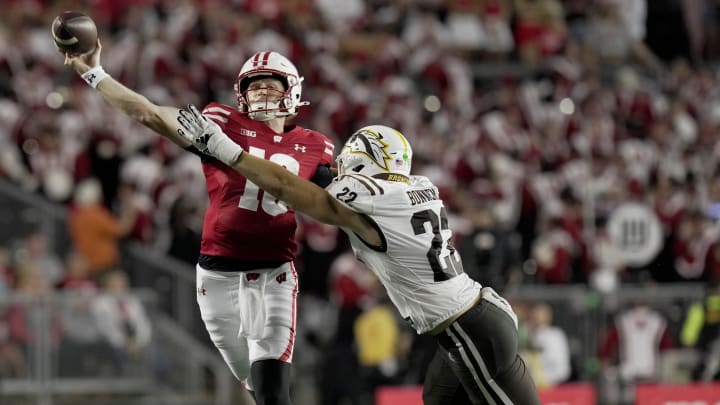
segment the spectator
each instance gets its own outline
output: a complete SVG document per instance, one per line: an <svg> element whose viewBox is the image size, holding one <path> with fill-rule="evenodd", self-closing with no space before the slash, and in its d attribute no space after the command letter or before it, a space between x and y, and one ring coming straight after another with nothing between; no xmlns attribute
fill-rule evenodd
<svg viewBox="0 0 720 405"><path fill-rule="evenodd" d="M69 232L75 249L87 258L91 275L97 276L119 264L119 246L120 240L131 232L135 223L136 210L128 201L124 202L122 209L121 216L117 217L107 208L102 204L103 198L99 183L93 179L87 179L79 184L75 192L74 203L69 216Z"/></svg>
<svg viewBox="0 0 720 405"><path fill-rule="evenodd" d="M4 302L12 296L15 276L14 272L10 265L10 250L3 246L0 246L0 379L17 378L21 378L25 376L27 372L27 366L23 351L17 342L11 339L8 315L8 305Z"/></svg>
<svg viewBox="0 0 720 405"><path fill-rule="evenodd" d="M90 277L87 259L81 254L77 252L71 252L66 259L66 273L63 279L57 285L59 291L63 293L60 310L63 327L63 338L59 353L59 372L62 377L74 376L79 377L89 377L100 371L103 359L111 358L112 354L107 343L103 341L99 325L92 311L93 302L98 291L96 282Z"/></svg>
<svg viewBox="0 0 720 405"><path fill-rule="evenodd" d="M711 280L713 276L711 269L707 268L708 260L713 254L714 246L720 239L720 226L709 221L705 214L696 210L690 210L681 219L677 229L675 242L673 248L675 258L675 270L680 281L686 281Z"/></svg>
<svg viewBox="0 0 720 405"><path fill-rule="evenodd" d="M658 59L642 40L644 33L633 25L628 25L629 21L642 19L642 12L641 8L626 17L622 10L626 8L624 2L606 1L596 2L596 7L588 24L587 43L588 49L600 63L620 64L633 61L638 61L657 72L661 67Z"/></svg>
<svg viewBox="0 0 720 405"><path fill-rule="evenodd" d="M642 382L650 383L658 381L660 369L660 359L663 351L672 348L673 344L672 337L665 317L646 303L637 300L629 307L622 310L616 315L612 324L602 340L599 355L602 365L603 378L612 383L610 389L605 394L612 396L617 395L615 399L605 398L625 404L633 402L634 392L634 384Z"/></svg>
<svg viewBox="0 0 720 405"><path fill-rule="evenodd" d="M533 378L539 388L550 387L566 382L570 378L571 370L571 360L570 349L567 337L562 329L553 325L553 314L550 306L542 303L534 306L531 310L528 322L529 346L531 351L535 351L538 356L539 368L534 369Z"/></svg>
<svg viewBox="0 0 720 405"><path fill-rule="evenodd" d="M567 35L564 17L564 10L562 4L557 0L514 0L514 8L517 14L517 20L515 30L515 37L520 60L531 67L537 67L544 58L559 53L565 43Z"/></svg>
<svg viewBox="0 0 720 405"><path fill-rule="evenodd" d="M712 56L707 54L708 51L714 51L709 47L714 45L716 32L716 24L712 24L712 19L716 17L717 10L713 10L713 2L698 0L684 0L679 3L681 3L684 23L688 37L689 47L689 52L692 62L696 64L702 64L707 56ZM714 17L708 17L709 14Z"/></svg>
<svg viewBox="0 0 720 405"><path fill-rule="evenodd" d="M360 380L358 358L354 348L355 344L354 325L370 297L371 292L375 287L377 280L363 264L356 262L351 251L347 251L336 258L330 266L330 295L338 310L337 328L333 337L326 350L320 373L320 381L322 401L322 405L338 405L348 399L355 405L360 405L363 389L355 382Z"/></svg>
<svg viewBox="0 0 720 405"><path fill-rule="evenodd" d="M539 280L545 284L565 284L571 282L572 278L573 270L572 266L577 253L577 248L569 233L563 228L560 218L554 217L548 217L541 222L541 229L533 247L532 252L533 257L537 266L537 275Z"/></svg>
<svg viewBox="0 0 720 405"><path fill-rule="evenodd" d="M474 52L478 52L483 48L488 41L485 34L485 29L482 18L484 12L483 8L484 4L480 1L449 1L446 19L448 46L461 51L469 56Z"/></svg>
<svg viewBox="0 0 720 405"><path fill-rule="evenodd" d="M178 197L171 206L169 217L170 244L167 253L171 256L176 258L190 265L194 265L200 250L200 244L202 228L201 221L199 220L198 205L191 200L187 194L183 194L176 197Z"/></svg>
<svg viewBox="0 0 720 405"><path fill-rule="evenodd" d="M9 295L12 290L14 286L14 272L11 266L10 259L10 250L6 247L0 245L0 298Z"/></svg>
<svg viewBox="0 0 720 405"><path fill-rule="evenodd" d="M7 323L10 340L21 348L26 360L30 358L30 354L33 350L37 350L39 344L48 344L51 353L57 349L61 338L62 328L58 314L54 313L54 308L44 302L51 293L51 286L48 281L38 269L28 265L18 268L18 279L16 289L17 294L27 300L16 303L9 308L7 314ZM43 338L44 334L48 337Z"/></svg>
<svg viewBox="0 0 720 405"><path fill-rule="evenodd" d="M32 183L49 199L58 202L66 202L71 195L74 182L74 171L78 154L82 152L71 142L64 141L60 125L59 115L54 111L48 108L37 108L28 112L16 134L16 140L25 153L24 160L32 177Z"/></svg>
<svg viewBox="0 0 720 405"><path fill-rule="evenodd" d="M113 350L113 361L116 372L121 374L127 372L132 361L140 359L150 343L151 335L151 325L145 309L141 301L130 292L127 275L122 270L114 269L104 274L102 285L102 293L97 299L93 301L91 310L103 336Z"/></svg>
<svg viewBox="0 0 720 405"><path fill-rule="evenodd" d="M682 329L681 336L681 341L684 346L695 348L699 355L699 360L693 372L693 381L705 381L720 380L720 282L716 281L707 285L705 296L702 301L694 304L688 309Z"/></svg>
<svg viewBox="0 0 720 405"><path fill-rule="evenodd" d="M46 234L41 231L34 231L24 239L23 246L16 252L17 260L20 266L26 266L38 269L42 273L42 277L46 279L49 284L53 286L61 280L64 275L64 267L62 261L53 251L48 248L48 243Z"/></svg>
<svg viewBox="0 0 720 405"><path fill-rule="evenodd" d="M508 56L515 46L510 25L511 7L513 3L509 0L491 0L485 2L485 9L481 18L485 39L484 48L487 54L491 56L497 56L503 59Z"/></svg>
<svg viewBox="0 0 720 405"><path fill-rule="evenodd" d="M330 268L339 255L344 253L346 241L338 228L321 223L302 215L298 215L298 238L303 266L298 271L305 284L304 293L312 294L323 300L329 300L329 280Z"/></svg>
<svg viewBox="0 0 720 405"><path fill-rule="evenodd" d="M376 389L384 385L397 385L400 381L403 363L404 353L406 349L403 344L405 342L390 302L382 289L377 286L375 292L381 296L374 298L374 302L359 315L354 324L354 333L357 346L361 380L363 381L364 393L372 395L365 402L371 404Z"/></svg>
<svg viewBox="0 0 720 405"><path fill-rule="evenodd" d="M512 245L512 234L499 226L493 213L488 207L480 207L466 215L472 223L472 229L462 239L461 251L466 253L463 256L463 266L471 277L482 284L497 286L499 290L503 289L510 279L509 269L514 266L517 252Z"/></svg>
<svg viewBox="0 0 720 405"><path fill-rule="evenodd" d="M11 339L9 327L6 317L6 308L0 307L0 379L4 379L23 378L27 376L28 372L28 366L26 358L22 348L18 343Z"/></svg>

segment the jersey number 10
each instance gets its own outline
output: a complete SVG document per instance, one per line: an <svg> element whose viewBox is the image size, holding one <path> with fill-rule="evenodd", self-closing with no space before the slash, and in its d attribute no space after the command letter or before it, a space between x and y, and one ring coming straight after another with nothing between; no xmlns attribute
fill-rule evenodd
<svg viewBox="0 0 720 405"><path fill-rule="evenodd" d="M246 179L246 182L243 193L239 200L238 207L252 211L257 211L260 204L258 196L260 189L256 184ZM268 193L264 192L262 200L262 208L268 215L275 216L286 213L288 209L284 202L278 200ZM268 160L282 166L295 175L299 174L300 164L294 157L281 153L275 153L268 158ZM250 147L248 151L251 155L265 159L266 150L255 147Z"/></svg>

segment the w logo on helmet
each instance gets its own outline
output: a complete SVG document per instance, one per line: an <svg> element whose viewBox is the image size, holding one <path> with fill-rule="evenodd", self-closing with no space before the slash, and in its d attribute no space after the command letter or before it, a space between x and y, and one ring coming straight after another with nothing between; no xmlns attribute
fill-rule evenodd
<svg viewBox="0 0 720 405"><path fill-rule="evenodd" d="M351 153L361 153L366 155L375 163L380 167L389 171L387 161L393 160L387 151L388 144L384 141L382 135L379 133L368 130L362 130L353 134L347 144L349 147Z"/></svg>

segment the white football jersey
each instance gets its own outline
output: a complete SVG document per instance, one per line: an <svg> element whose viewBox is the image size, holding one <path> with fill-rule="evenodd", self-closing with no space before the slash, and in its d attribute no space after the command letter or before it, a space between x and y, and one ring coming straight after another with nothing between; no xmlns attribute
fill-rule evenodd
<svg viewBox="0 0 720 405"><path fill-rule="evenodd" d="M354 211L366 214L378 226L383 239L383 249L377 249L368 245L350 230L346 229L356 257L367 265L378 277L387 290L389 296L403 317L410 322L419 334L428 332L469 305L478 297L482 285L470 279L463 271L460 257L451 244L452 232L449 228L444 205L440 199L437 187L425 177L415 176L388 175L389 180L382 180L358 174L345 174L337 177L326 189L331 195Z"/></svg>

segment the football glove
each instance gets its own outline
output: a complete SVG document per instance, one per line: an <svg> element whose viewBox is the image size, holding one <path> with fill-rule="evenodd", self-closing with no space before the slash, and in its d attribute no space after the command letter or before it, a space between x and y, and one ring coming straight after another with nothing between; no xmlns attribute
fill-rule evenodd
<svg viewBox="0 0 720 405"><path fill-rule="evenodd" d="M243 149L229 138L218 125L200 113L194 105L188 105L185 109L181 109L177 118L180 125L178 129L178 134L190 142L201 152L212 156L224 163L230 166L234 165L243 153Z"/></svg>

